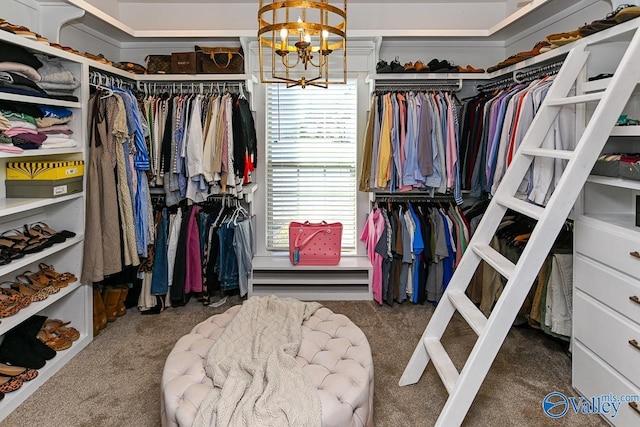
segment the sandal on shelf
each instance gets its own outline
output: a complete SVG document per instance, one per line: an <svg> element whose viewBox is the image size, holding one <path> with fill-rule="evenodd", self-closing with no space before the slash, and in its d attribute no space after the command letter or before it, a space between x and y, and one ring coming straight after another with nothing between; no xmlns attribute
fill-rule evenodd
<svg viewBox="0 0 640 427"><path fill-rule="evenodd" d="M15 314L24 308L30 305L32 301L30 297L25 296L14 290L9 288L0 287L0 318L8 317Z"/></svg>
<svg viewBox="0 0 640 427"><path fill-rule="evenodd" d="M75 237L76 233L68 230L64 230L58 231L54 230L45 223L43 222L38 222L33 224L32 223L32 227L40 231L46 235L58 235L66 239Z"/></svg>
<svg viewBox="0 0 640 427"><path fill-rule="evenodd" d="M38 371L34 369L18 366L8 365L4 363L0 363L0 375L8 377L14 377L23 381L23 382L32 380L38 376Z"/></svg>
<svg viewBox="0 0 640 427"><path fill-rule="evenodd" d="M32 302L37 302L42 301L49 297L51 294L46 288L38 289L24 283L17 281L19 282L4 282L1 284L10 284L10 287L18 292L24 296L30 298Z"/></svg>
<svg viewBox="0 0 640 427"><path fill-rule="evenodd" d="M41 231L36 226L32 227L26 224L23 227L24 231L23 232L24 235L30 237L34 241L38 242L38 241L50 243L52 245L56 243L62 243L67 239L59 235L47 235Z"/></svg>
<svg viewBox="0 0 640 427"><path fill-rule="evenodd" d="M35 290L44 290L50 294L50 295L59 292L60 288L59 288L47 278L40 273L33 273L30 271L26 271L18 276L16 276L16 280L21 283L26 285Z"/></svg>
<svg viewBox="0 0 640 427"><path fill-rule="evenodd" d="M12 392L19 389L23 385L23 381L15 377L0 376L0 392L5 393Z"/></svg>
<svg viewBox="0 0 640 427"><path fill-rule="evenodd" d="M10 230L1 234L0 238L3 238L12 242L16 245L15 247L20 253L25 254L29 254L37 252L49 247L53 244L46 241L41 241L37 240L25 235L18 230Z"/></svg>
<svg viewBox="0 0 640 427"><path fill-rule="evenodd" d="M39 340L45 344L50 348L56 351L62 351L67 349L71 347L72 341L68 338L54 334L45 329L40 329L36 336Z"/></svg>
<svg viewBox="0 0 640 427"><path fill-rule="evenodd" d="M56 287L61 288L66 287L69 283L73 283L77 281L76 276L69 272L61 273L57 272L52 265L49 265L43 262L39 263L40 273L44 274Z"/></svg>
<svg viewBox="0 0 640 427"><path fill-rule="evenodd" d="M72 322L64 322L58 319L47 319L42 328L52 333L61 337L66 338L72 341L78 340L80 336L80 332L76 328L72 327L67 327Z"/></svg>

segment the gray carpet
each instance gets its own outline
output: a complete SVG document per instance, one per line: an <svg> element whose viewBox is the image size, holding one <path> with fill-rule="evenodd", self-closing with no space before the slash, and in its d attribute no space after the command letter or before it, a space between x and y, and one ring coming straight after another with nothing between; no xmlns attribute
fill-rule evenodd
<svg viewBox="0 0 640 427"><path fill-rule="evenodd" d="M234 299L221 308L204 307L196 302L153 316L142 316L134 309L102 331L89 346L41 387L3 422L0 426L37 426L41 427L82 426L160 426L160 380L165 359L177 340L199 322L241 301ZM568 414L560 420L552 420L543 413L541 403L545 395L553 391L560 391L569 396L577 396L570 386L571 363L569 358L557 343L537 331L513 327L465 420L464 426L607 426L598 416ZM399 388L398 381L433 310L431 306L405 304L393 307L379 306L372 302L324 302L323 304L335 312L347 315L366 333L372 349L375 373L374 419L377 427L433 426L448 394L431 364L418 384ZM455 318L445 335L443 342L457 367L461 368L474 343L475 335L460 318Z"/></svg>

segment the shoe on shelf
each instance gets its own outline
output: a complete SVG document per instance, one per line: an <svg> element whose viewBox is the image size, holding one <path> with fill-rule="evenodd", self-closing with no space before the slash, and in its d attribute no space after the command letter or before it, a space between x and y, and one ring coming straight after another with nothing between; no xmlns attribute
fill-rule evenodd
<svg viewBox="0 0 640 427"><path fill-rule="evenodd" d="M46 330L52 334L74 341L78 340L80 337L80 332L76 328L68 326L71 322L64 322L58 319L47 319L44 323L42 329Z"/></svg>
<svg viewBox="0 0 640 427"><path fill-rule="evenodd" d="M42 301L48 298L52 294L45 288L35 288L28 284L21 282L18 281L14 282L6 282L0 283L0 285L9 283L11 288L24 296L31 299L31 302L37 302Z"/></svg>
<svg viewBox="0 0 640 427"><path fill-rule="evenodd" d="M640 16L640 6L634 6L630 5L623 8L618 11L614 16L614 20L618 23L622 23Z"/></svg>
<svg viewBox="0 0 640 427"><path fill-rule="evenodd" d="M23 385L23 381L15 377L0 376L0 392L5 393L12 392L17 390Z"/></svg>
<svg viewBox="0 0 640 427"><path fill-rule="evenodd" d="M59 288L62 288L68 286L68 284L76 282L77 280L76 276L69 272L60 273L56 271L52 265L49 265L43 262L39 263L39 272L47 278L48 278L50 283Z"/></svg>
<svg viewBox="0 0 640 427"><path fill-rule="evenodd" d="M416 72L430 72L430 68L421 61L419 60L414 63L414 67Z"/></svg>
<svg viewBox="0 0 640 427"><path fill-rule="evenodd" d="M560 46L579 40L583 37L579 29L570 32L553 34L547 36L546 39L549 44L554 44Z"/></svg>
<svg viewBox="0 0 640 427"><path fill-rule="evenodd" d="M20 366L8 365L9 364L0 363L0 375L7 377L15 377L23 381L23 382L32 380L38 376L38 372L37 370Z"/></svg>
<svg viewBox="0 0 640 427"><path fill-rule="evenodd" d="M399 61L399 58L397 57L390 63L391 71L393 73L400 73L404 72L404 68Z"/></svg>
<svg viewBox="0 0 640 427"><path fill-rule="evenodd" d="M625 9L631 7L631 5L625 4L626 5L621 5L613 11L607 15L604 19L592 21L590 24L586 24L578 28L579 34L585 37L598 32L605 30L614 26L618 24L618 23L615 17ZM624 19L625 14L621 14L618 19Z"/></svg>
<svg viewBox="0 0 640 427"><path fill-rule="evenodd" d="M52 333L45 329L41 329L36 335L37 339L43 343L56 352L66 350L72 346L72 340L68 338Z"/></svg>
<svg viewBox="0 0 640 427"><path fill-rule="evenodd" d="M39 272L33 273L30 271L26 271L18 276L16 276L16 280L26 285L35 290L42 290L50 295L54 294L59 292L60 290L50 279Z"/></svg>
<svg viewBox="0 0 640 427"><path fill-rule="evenodd" d="M383 60L379 60L376 66L376 73L380 74L383 73L388 73L392 72L391 66L385 61Z"/></svg>
<svg viewBox="0 0 640 427"><path fill-rule="evenodd" d="M412 62L409 62L404 64L404 72L415 72L416 70L416 69Z"/></svg>

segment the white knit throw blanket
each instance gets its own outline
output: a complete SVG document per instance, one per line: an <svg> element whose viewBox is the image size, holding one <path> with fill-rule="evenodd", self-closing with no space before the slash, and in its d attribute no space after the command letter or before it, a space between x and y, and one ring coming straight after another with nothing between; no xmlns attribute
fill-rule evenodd
<svg viewBox="0 0 640 427"><path fill-rule="evenodd" d="M317 390L303 374L295 359L301 343L301 324L322 306L317 303L304 303L291 298L263 297L253 297L246 301L208 353L205 362L206 374L212 378L214 387L201 404L193 424L194 427L286 427L319 427L321 423L321 406Z"/></svg>

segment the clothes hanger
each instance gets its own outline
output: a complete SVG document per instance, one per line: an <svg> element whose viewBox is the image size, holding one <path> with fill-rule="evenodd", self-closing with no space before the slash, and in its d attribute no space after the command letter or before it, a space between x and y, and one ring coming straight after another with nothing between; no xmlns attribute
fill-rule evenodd
<svg viewBox="0 0 640 427"><path fill-rule="evenodd" d="M246 99L246 97L244 93L243 87L243 83L241 81L239 84L239 98L242 99Z"/></svg>

